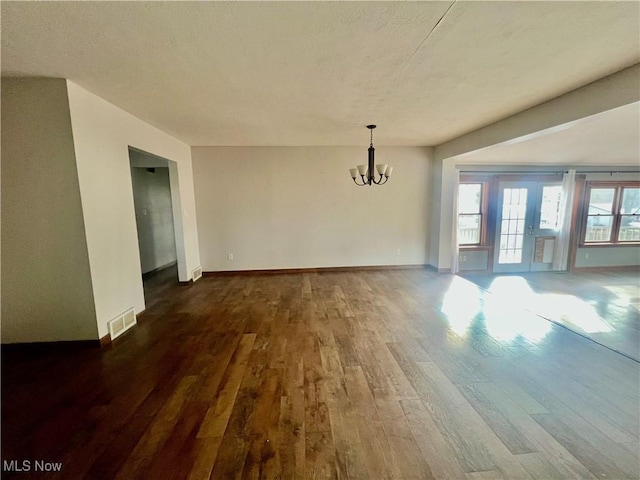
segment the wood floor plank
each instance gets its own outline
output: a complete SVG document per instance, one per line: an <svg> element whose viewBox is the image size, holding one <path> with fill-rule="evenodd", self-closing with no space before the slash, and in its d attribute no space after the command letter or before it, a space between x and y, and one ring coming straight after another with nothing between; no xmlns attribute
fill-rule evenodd
<svg viewBox="0 0 640 480"><path fill-rule="evenodd" d="M420 450L404 412L398 400L390 389L384 390L377 390L373 392L375 404L385 432L388 442L389 453L393 463L399 472L398 479L422 479L435 478Z"/></svg>
<svg viewBox="0 0 640 480"><path fill-rule="evenodd" d="M356 419L358 431L362 446L369 477L378 477L382 479L399 478L400 472L399 466L395 464L391 455L389 443L372 394L360 367L345 367L345 380L350 409L349 413Z"/></svg>
<svg viewBox="0 0 640 480"><path fill-rule="evenodd" d="M244 375L223 436L211 476L213 478L241 478L246 458L252 437L252 430L255 414L256 405L264 380L266 365L266 352L263 348L258 350L254 348Z"/></svg>
<svg viewBox="0 0 640 480"><path fill-rule="evenodd" d="M591 478L591 474L586 468L531 417L526 410L527 403L521 406L502 390L489 383L476 384L475 388L485 396L486 400L492 403L495 408L499 408L503 416L508 420L511 427L519 431L527 440L535 452L543 452L543 456L549 467L544 467L560 472L562 477ZM521 458L538 458L533 455L521 454L517 457L522 462ZM532 471L527 467L527 471Z"/></svg>
<svg viewBox="0 0 640 480"><path fill-rule="evenodd" d="M512 454L516 455L537 452L536 448L519 430L510 420L504 412L502 405L497 405L492 402L491 398L483 393L483 386L487 389L495 389L496 387L490 383L481 383L479 384L465 385L460 389L464 396Z"/></svg>
<svg viewBox="0 0 640 480"><path fill-rule="evenodd" d="M305 464L305 453L306 447L305 443L306 433L304 427L304 404L290 397L281 397L279 428L279 454L282 476L284 478L304 478Z"/></svg>
<svg viewBox="0 0 640 480"><path fill-rule="evenodd" d="M482 471L487 470L487 464L500 464L499 469L511 478L530 478L527 473L491 428L478 414L464 397L462 393L450 379L433 363L425 363L419 362L418 366L428 380L429 391L434 392L422 402L434 412L434 418L438 424L440 429L447 432L446 437L457 448L456 453L464 458L470 471Z"/></svg>
<svg viewBox="0 0 640 480"><path fill-rule="evenodd" d="M278 427L279 423L282 388L282 370L269 368L265 373L265 377L255 407L254 421L251 431L251 438L242 473L242 479L265 478L278 478L281 472L279 453L280 440Z"/></svg>
<svg viewBox="0 0 640 480"><path fill-rule="evenodd" d="M600 395L594 395L591 387L586 387L572 379L567 372L559 371L556 364L548 365L546 373L539 368L539 359L526 352L520 357L519 367L527 377L540 385L545 384L542 388L538 388L538 394L542 389L547 391L547 408L558 412L567 408L571 410L579 410L581 416L587 420L613 441L621 443L631 441L637 437L640 426L637 419L625 413L609 403ZM520 376L517 380L524 380L524 376Z"/></svg>
<svg viewBox="0 0 640 480"><path fill-rule="evenodd" d="M305 426L307 432L315 432L330 431L331 429L327 404L327 397L325 373L322 366L322 360L318 341L316 333L309 333L304 336L304 351L303 356L304 378L305 408Z"/></svg>
<svg viewBox="0 0 640 480"><path fill-rule="evenodd" d="M175 392L155 418L149 428L142 437L118 473L115 479L123 479L123 480L140 477L147 468L155 455L161 447L167 440L169 435L179 418L185 403L187 400L189 392L197 378L194 376L187 376L181 380Z"/></svg>
<svg viewBox="0 0 640 480"><path fill-rule="evenodd" d="M147 312L138 324L105 350L19 347L2 348L2 459L41 458L63 462L63 470L46 478L258 479L461 479L640 478L640 364L514 306L508 315L497 316L500 305L487 303L482 289L457 276L415 269L379 271L207 276L187 288L174 285L176 272L146 280ZM638 332L640 312L617 305L623 297L598 295L598 311L604 312L610 299L609 319L619 322L620 332ZM631 277L596 276L616 291ZM587 276L583 288L598 293L596 277ZM22 478L19 474L5 471L2 478Z"/></svg>
<svg viewBox="0 0 640 480"><path fill-rule="evenodd" d="M225 431L230 416L235 403L237 394L240 387L255 340L256 334L245 334L241 340L233 355L234 360L231 366L225 373L225 380L214 404L209 408L197 434L198 438L211 437L222 437Z"/></svg>
<svg viewBox="0 0 640 480"><path fill-rule="evenodd" d="M484 443L477 438L478 432L467 427L466 423L471 418L461 416L461 412L456 408L461 405L459 399L456 403L451 396L453 389L445 387L443 391L447 391L447 396L443 398L433 389L434 383L430 381L424 373L428 370L437 370L437 366L433 363L423 363L421 368L403 352L396 349L392 344L390 349L407 377L412 384L418 396L427 408L435 424L453 450L453 455L457 457L465 472L495 470L495 465ZM473 409L468 405L467 413Z"/></svg>
<svg viewBox="0 0 640 480"><path fill-rule="evenodd" d="M401 400L400 404L408 421L414 437L418 446L422 452L430 471L435 478L450 479L459 479L465 477L465 472L458 457L452 447L439 430L429 412L420 400Z"/></svg>
<svg viewBox="0 0 640 480"><path fill-rule="evenodd" d="M603 441L604 436L586 422L581 424L574 421L570 426L557 416L549 414L536 414L532 417L560 443L592 473L599 478L609 475L615 478L636 478L639 473L637 461L633 460L618 448L605 440Z"/></svg>
<svg viewBox="0 0 640 480"><path fill-rule="evenodd" d="M551 479L560 478L569 478L566 474L561 472L553 466L549 460L539 453L535 452L536 453L529 453L518 455L518 460L527 471L533 478L547 478ZM575 478L589 478L586 476L581 476Z"/></svg>
<svg viewBox="0 0 640 480"><path fill-rule="evenodd" d="M193 442L193 462L188 477L192 479L209 478L215 462L223 436L227 426L248 361L249 356L252 350L256 335L252 333L243 335L233 352L231 366L218 375L221 379L211 382L217 385L222 382L221 389L215 398L214 403L210 405L198 429Z"/></svg>
<svg viewBox="0 0 640 480"><path fill-rule="evenodd" d="M208 402L187 401L182 410L181 414L163 447L156 453L145 475L149 478L168 478L172 477L185 478L187 473L191 471L195 460L193 446L198 428L203 420L208 408Z"/></svg>
<svg viewBox="0 0 640 480"><path fill-rule="evenodd" d="M321 431L317 432L305 432L305 462L304 479L317 480L326 480L338 478L335 459L336 448L333 439L331 431Z"/></svg>

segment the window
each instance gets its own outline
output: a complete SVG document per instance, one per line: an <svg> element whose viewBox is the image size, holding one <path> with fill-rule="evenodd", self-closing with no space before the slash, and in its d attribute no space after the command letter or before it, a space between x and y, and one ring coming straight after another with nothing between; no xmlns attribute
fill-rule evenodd
<svg viewBox="0 0 640 480"><path fill-rule="evenodd" d="M588 204L584 237L584 243L611 243L615 244L629 242L640 242L640 187L630 184L617 185L613 184L600 184L594 183L588 188L587 193Z"/></svg>
<svg viewBox="0 0 640 480"><path fill-rule="evenodd" d="M483 197L484 183L462 183L459 185L458 204L458 210L459 214L458 223L458 241L459 245L479 245L482 243L484 218L483 211Z"/></svg>

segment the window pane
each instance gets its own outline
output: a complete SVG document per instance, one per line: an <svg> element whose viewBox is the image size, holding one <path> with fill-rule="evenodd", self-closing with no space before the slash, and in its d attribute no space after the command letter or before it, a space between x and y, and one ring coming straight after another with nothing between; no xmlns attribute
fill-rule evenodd
<svg viewBox="0 0 640 480"><path fill-rule="evenodd" d="M481 198L482 190L482 184L459 184L459 194L458 203L459 213L464 214L475 214L480 213Z"/></svg>
<svg viewBox="0 0 640 480"><path fill-rule="evenodd" d="M622 195L622 202L621 209L620 213L625 214L630 214L635 215L640 214L640 188L624 188Z"/></svg>
<svg viewBox="0 0 640 480"><path fill-rule="evenodd" d="M620 241L640 241L640 216L636 215L624 215L621 217L620 230L619 228L618 239Z"/></svg>
<svg viewBox="0 0 640 480"><path fill-rule="evenodd" d="M613 202L615 193L615 188L595 188L591 189L588 214L591 215L596 215L600 214L609 215L612 213Z"/></svg>
<svg viewBox="0 0 640 480"><path fill-rule="evenodd" d="M539 229L552 229L557 230L560 216L560 200L562 191L562 187L559 185L548 185L543 187L541 208L540 215L540 220Z"/></svg>
<svg viewBox="0 0 640 480"><path fill-rule="evenodd" d="M589 216L587 220L587 225L585 238L585 242L606 242L610 241L613 215L599 215L597 216Z"/></svg>
<svg viewBox="0 0 640 480"><path fill-rule="evenodd" d="M480 243L481 221L481 214L477 214L473 215L459 215L458 232L458 241L460 245L471 244L476 244Z"/></svg>

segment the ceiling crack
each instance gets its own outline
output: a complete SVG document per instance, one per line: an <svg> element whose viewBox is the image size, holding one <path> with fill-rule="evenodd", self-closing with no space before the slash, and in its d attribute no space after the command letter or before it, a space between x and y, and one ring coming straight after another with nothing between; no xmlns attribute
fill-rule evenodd
<svg viewBox="0 0 640 480"><path fill-rule="evenodd" d="M407 65L428 39L438 27L449 12L457 0L454 0L449 6L444 13L425 37L407 59L403 64L398 71L396 78L400 75Z"/></svg>

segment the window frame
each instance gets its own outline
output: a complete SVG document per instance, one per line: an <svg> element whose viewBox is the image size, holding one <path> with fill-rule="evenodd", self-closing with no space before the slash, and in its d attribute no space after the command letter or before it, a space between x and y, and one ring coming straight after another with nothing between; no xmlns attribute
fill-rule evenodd
<svg viewBox="0 0 640 480"><path fill-rule="evenodd" d="M632 181L613 182L601 181L586 181L585 194L583 204L582 227L580 233L580 247L627 246L636 246L640 244L640 240L636 240L622 241L618 240L622 218L630 214L621 214L623 192L627 188L640 188L640 182ZM589 215L589 205L591 197L591 191L594 189L607 189L614 189L614 195L611 213L612 218L611 233L608 241L600 241L586 242L586 236L589 217L595 215Z"/></svg>
<svg viewBox="0 0 640 480"><path fill-rule="evenodd" d="M486 246L487 234L487 225L489 193L489 180L485 177L463 176L461 175L458 187L467 184L479 184L481 188L480 199L479 212L472 214L466 214L458 212L456 221L459 229L459 221L461 216L480 215L480 229L479 242L475 243L458 244L460 249L465 249L482 248ZM460 207L457 204L456 210Z"/></svg>

